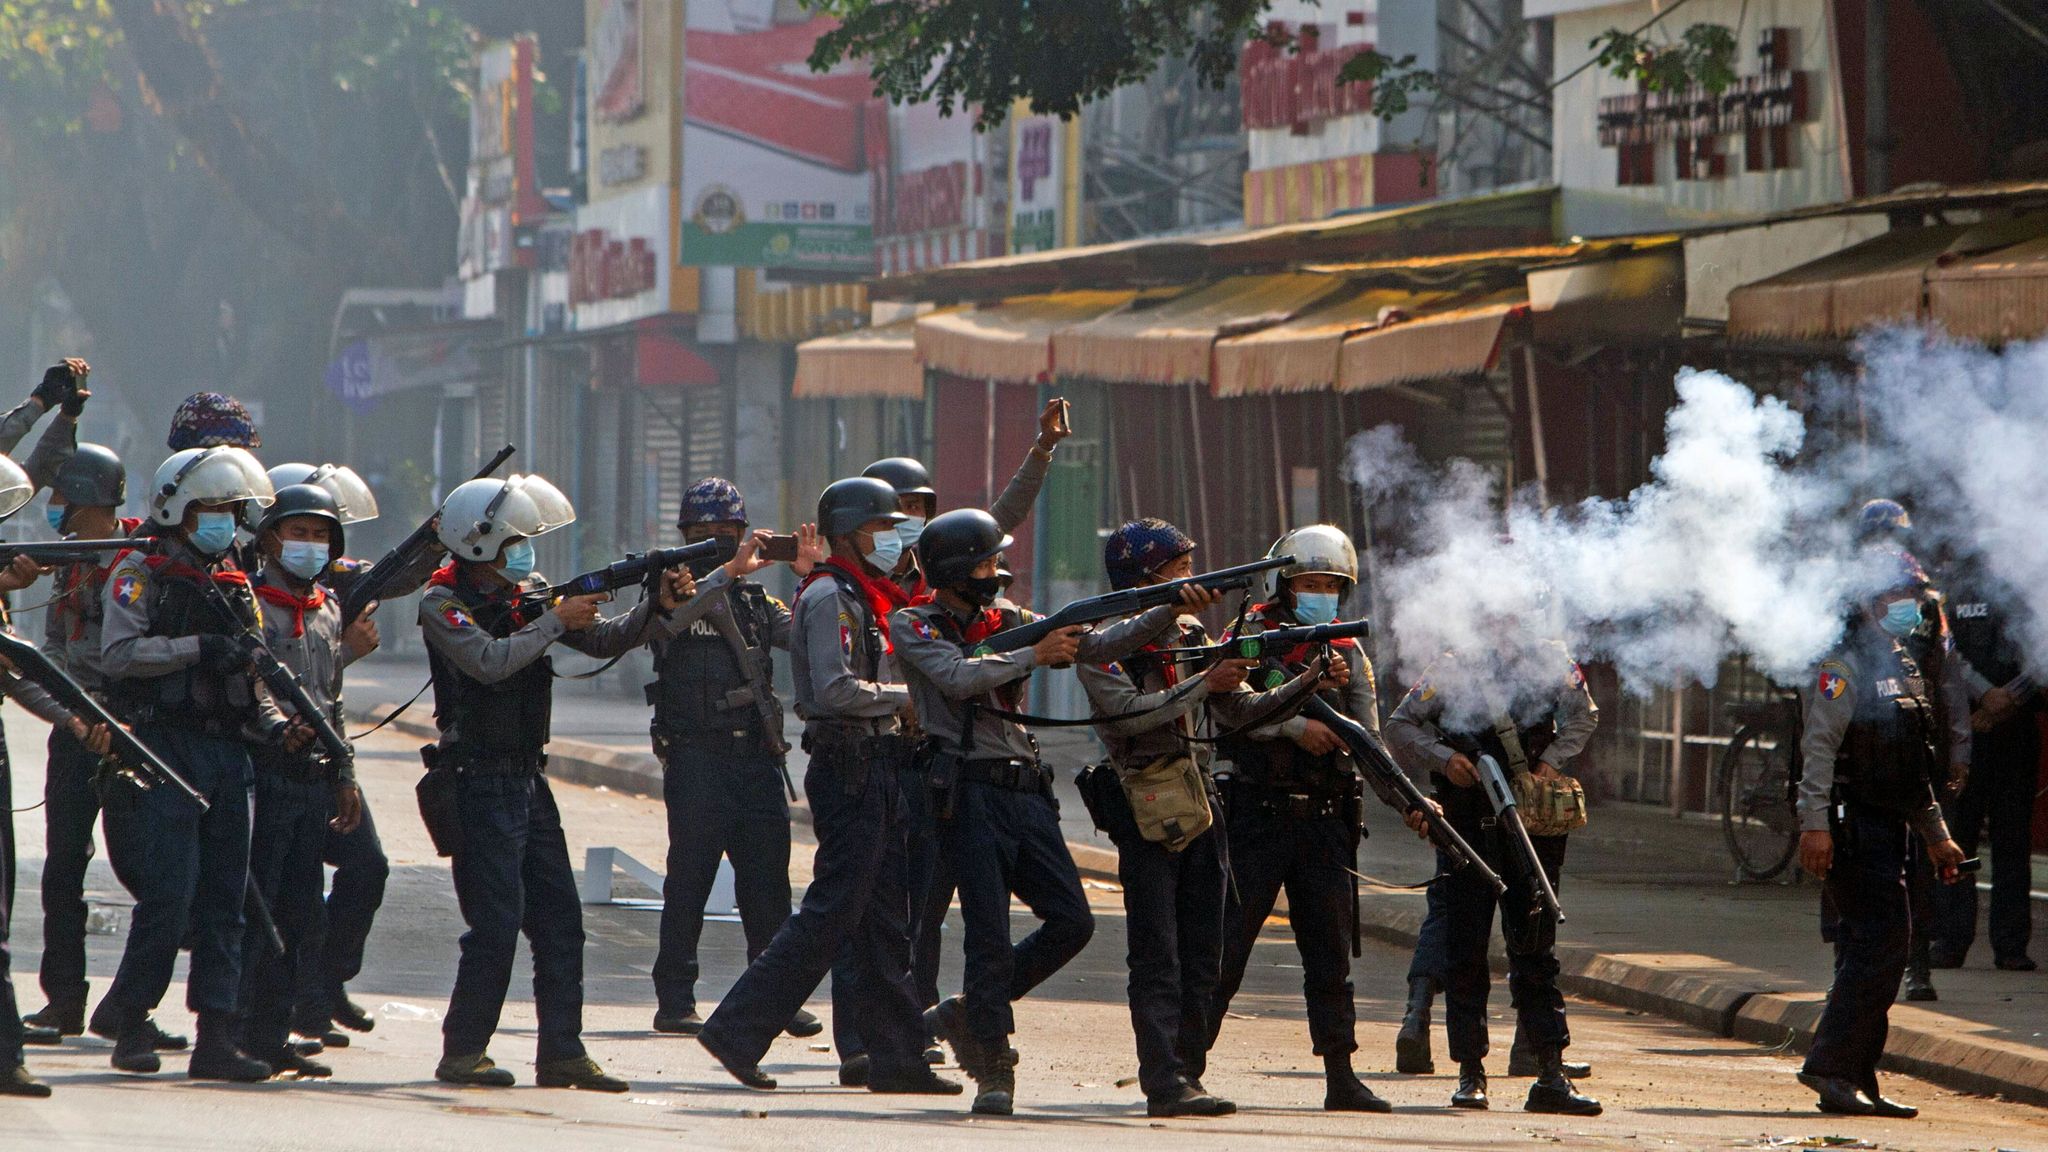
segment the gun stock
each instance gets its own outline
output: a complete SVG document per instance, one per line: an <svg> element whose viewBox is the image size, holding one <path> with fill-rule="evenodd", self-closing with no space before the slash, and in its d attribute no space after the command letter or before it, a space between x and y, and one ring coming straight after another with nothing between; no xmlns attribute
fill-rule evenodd
<svg viewBox="0 0 2048 1152"><path fill-rule="evenodd" d="M1520 818L1516 798L1506 774L1498 762L1491 755L1481 755L1476 764L1482 788L1500 826L1506 830L1510 848L1522 871L1530 878L1540 905L1539 911L1557 923L1564 922L1565 916L1555 890L1544 868L1525 825Z"/></svg>
<svg viewBox="0 0 2048 1152"><path fill-rule="evenodd" d="M558 583L506 596L494 602L499 607L545 607L564 597L604 594L642 584L669 569L703 559L730 560L737 547L727 538L715 537L684 546L631 554L611 564Z"/></svg>
<svg viewBox="0 0 2048 1152"><path fill-rule="evenodd" d="M1418 787L1395 765L1390 755L1361 724L1343 715L1318 695L1311 695L1300 714L1325 724L1343 740L1364 774L1366 782L1380 799L1404 817L1413 812L1421 812L1429 840L1457 870L1469 870L1497 896L1507 888L1504 882L1423 795Z"/></svg>
<svg viewBox="0 0 2048 1152"><path fill-rule="evenodd" d="M341 622L344 629L353 623L398 575L412 566L433 540L436 520L440 512L439 508L419 525L398 545L388 552L344 590L341 596ZM471 479L482 479L491 475L517 452L515 445L505 444Z"/></svg>
<svg viewBox="0 0 2048 1152"><path fill-rule="evenodd" d="M108 554L136 548L147 548L156 542L153 535L104 539L67 539L54 541L0 542L0 565L26 555L41 565L67 564L93 560Z"/></svg>
<svg viewBox="0 0 2048 1152"><path fill-rule="evenodd" d="M337 773L352 764L353 750L327 715L312 699L294 672L278 659L252 624L226 596L211 578L203 578L196 583L203 591L203 599L235 633L235 637L249 657L256 673L274 695L290 706L294 718L302 720L312 728L324 755Z"/></svg>

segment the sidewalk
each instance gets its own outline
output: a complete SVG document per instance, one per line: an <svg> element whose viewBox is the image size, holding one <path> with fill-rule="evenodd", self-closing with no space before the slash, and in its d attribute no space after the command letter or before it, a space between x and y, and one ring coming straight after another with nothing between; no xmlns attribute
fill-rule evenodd
<svg viewBox="0 0 2048 1152"><path fill-rule="evenodd" d="M1809 1042L1831 974L1832 953L1820 939L1817 884L1736 885L1718 825L1623 803L1597 808L1587 829L1574 834L1560 895L1567 912L1558 950L1569 992L1688 1022L1716 1034L1803 1050ZM1887 1066L1955 1088L2048 1105L2048 972L2006 973L1990 969L1989 946L1979 942L1966 969L1935 973L1940 1002L1894 1007ZM557 685L550 773L567 780L642 793L658 792L660 774L647 742L648 711L636 685L614 681L600 689L579 681ZM1063 827L1082 872L1113 880L1116 854L1106 838L1094 831L1073 787L1073 770L1098 753L1086 731L1064 730L1041 738L1048 761L1054 764ZM1427 879L1432 857L1384 808L1372 806L1358 868L1363 874L1393 885ZM350 670L349 701L354 715L379 719L425 683L425 661L371 659ZM1411 945L1424 914L1421 892L1368 885L1361 900L1363 931L1396 944ZM430 692L395 725L425 740L432 735ZM805 756L794 751L789 770L801 786ZM2048 952L2037 900L2037 954ZM1506 962L1496 941L1495 966Z"/></svg>

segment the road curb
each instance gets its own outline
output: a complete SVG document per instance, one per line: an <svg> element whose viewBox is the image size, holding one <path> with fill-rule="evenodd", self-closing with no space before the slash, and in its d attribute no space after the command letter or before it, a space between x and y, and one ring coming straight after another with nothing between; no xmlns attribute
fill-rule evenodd
<svg viewBox="0 0 2048 1152"><path fill-rule="evenodd" d="M1679 1021L1718 1035L1804 1052L1810 1046L1823 1004L1819 993L1786 991L1768 974L1699 955L1612 953L1569 943L1557 946L1561 987L1573 994ZM1892 1009L1884 1068L1966 1092L1997 1095L2034 1105L2048 1105L2048 1051L1969 1032L1975 1025L1901 1003ZM654 797L662 795L662 768L655 756L572 739L555 739L549 744L548 776L561 781ZM1425 912L1421 893L1367 890L1360 896L1361 933L1399 947L1413 947ZM1083 877L1115 882L1118 857L1112 848L1071 841L1067 844ZM410 736L430 741L437 733L430 723L401 718L389 726ZM1506 972L1506 953L1496 938L1490 960L1496 972ZM794 822L811 823L807 804L791 805ZM1273 914L1286 917L1283 894ZM1719 974L1709 978L1698 973L1708 966Z"/></svg>

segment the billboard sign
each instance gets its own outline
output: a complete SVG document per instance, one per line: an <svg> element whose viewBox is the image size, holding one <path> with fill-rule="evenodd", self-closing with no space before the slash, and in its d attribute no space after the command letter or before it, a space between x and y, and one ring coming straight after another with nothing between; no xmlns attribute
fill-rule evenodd
<svg viewBox="0 0 2048 1152"><path fill-rule="evenodd" d="M592 31L590 64L594 114L603 123L617 123L637 117L645 109L641 0L600 0Z"/></svg>

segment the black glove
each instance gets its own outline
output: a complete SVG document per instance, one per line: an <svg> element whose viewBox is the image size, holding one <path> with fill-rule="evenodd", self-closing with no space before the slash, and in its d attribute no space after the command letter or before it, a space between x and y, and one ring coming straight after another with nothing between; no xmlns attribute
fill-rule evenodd
<svg viewBox="0 0 2048 1152"><path fill-rule="evenodd" d="M41 402L46 411L53 410L72 399L76 391L76 377L68 364L58 364L49 368L32 394L32 398Z"/></svg>
<svg viewBox="0 0 2048 1152"><path fill-rule="evenodd" d="M85 391L73 385L70 396L60 404L60 410L62 414L75 420L81 416L87 401L88 395Z"/></svg>
<svg viewBox="0 0 2048 1152"><path fill-rule="evenodd" d="M199 636L201 652L199 664L206 670L217 675L229 675L247 670L252 664L251 658L242 645L231 637L217 634L203 634Z"/></svg>

